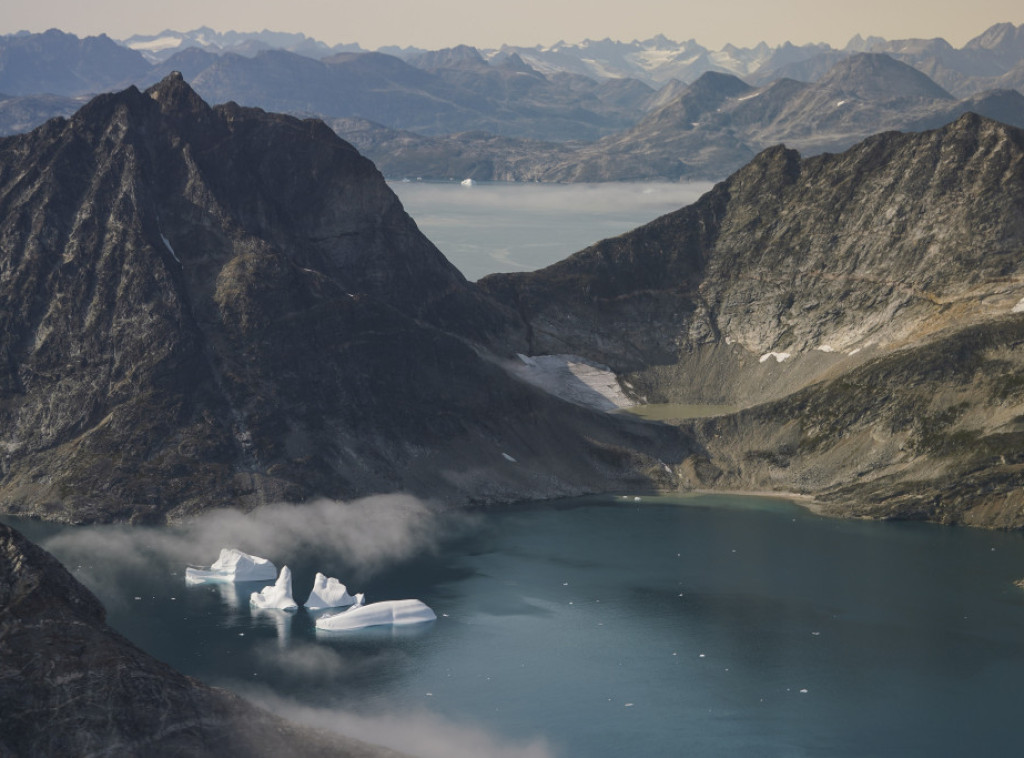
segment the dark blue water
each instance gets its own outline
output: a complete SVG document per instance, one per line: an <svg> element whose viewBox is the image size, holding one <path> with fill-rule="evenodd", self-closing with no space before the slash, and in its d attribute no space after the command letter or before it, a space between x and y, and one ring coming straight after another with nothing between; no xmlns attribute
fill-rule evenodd
<svg viewBox="0 0 1024 758"><path fill-rule="evenodd" d="M836 521L821 518L782 500L717 496L631 500L591 498L488 514L436 551L412 556L349 586L372 600L420 597L439 614L437 622L399 633L384 631L317 639L309 613L251 615L246 586L232 596L212 587L185 588L182 565L156 554L145 568L130 561L99 573L103 557L84 557L81 544L67 555L98 588L113 625L146 650L191 675L245 692L274 696L285 705L370 719L376 714L405 714L480 729L509 755L604 756L1017 756L1020 752L1017 716L1024 689L1024 592L1012 584L1024 575L1022 535L924 525ZM312 555L268 556L293 567L296 600L304 600L317 569L345 578L345 557L320 549ZM45 542L49 526L28 524L26 531ZM387 730L362 736L387 741Z"/></svg>

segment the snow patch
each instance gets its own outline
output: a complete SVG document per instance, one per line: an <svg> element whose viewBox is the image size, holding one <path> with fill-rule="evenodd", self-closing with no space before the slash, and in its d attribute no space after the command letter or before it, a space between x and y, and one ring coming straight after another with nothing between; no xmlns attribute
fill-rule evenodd
<svg viewBox="0 0 1024 758"><path fill-rule="evenodd" d="M181 261L176 254L171 245L167 237L162 233L160 235L163 242L166 248L170 253L177 263L178 262L181 266Z"/></svg>
<svg viewBox="0 0 1024 758"><path fill-rule="evenodd" d="M319 618L315 623L316 630L326 631L342 631L377 626L401 626L428 622L436 619L436 613L420 600L407 599L403 600L377 602L332 615Z"/></svg>
<svg viewBox="0 0 1024 758"><path fill-rule="evenodd" d="M1024 297L1016 303L1011 310L1011 313L1019 313L1024 312Z"/></svg>
<svg viewBox="0 0 1024 758"><path fill-rule="evenodd" d="M180 46L182 42L181 38L173 36L165 36L149 40L135 41L128 44L128 48L142 52L159 52Z"/></svg>
<svg viewBox="0 0 1024 758"><path fill-rule="evenodd" d="M844 99L836 102L835 107L840 107L847 103L848 101Z"/></svg>
<svg viewBox="0 0 1024 758"><path fill-rule="evenodd" d="M517 463L517 460L512 456L507 453L502 452L502 455L504 459L512 463Z"/></svg>
<svg viewBox="0 0 1024 758"><path fill-rule="evenodd" d="M777 363L781 363L790 358L792 354L784 352L776 352L772 351L760 356L759 361L760 363L764 363L773 357Z"/></svg>
<svg viewBox="0 0 1024 758"><path fill-rule="evenodd" d="M862 348L855 348L847 353L847 355L851 356L856 354L860 352Z"/></svg>
<svg viewBox="0 0 1024 758"><path fill-rule="evenodd" d="M607 366L573 355L557 355L527 356L519 354L519 362L508 364L509 371L519 378L552 394L574 403L599 410L610 411L635 405L623 392L616 376Z"/></svg>
<svg viewBox="0 0 1024 758"><path fill-rule="evenodd" d="M826 345L821 345L814 349L826 353L831 353L836 352L832 346L825 344Z"/></svg>

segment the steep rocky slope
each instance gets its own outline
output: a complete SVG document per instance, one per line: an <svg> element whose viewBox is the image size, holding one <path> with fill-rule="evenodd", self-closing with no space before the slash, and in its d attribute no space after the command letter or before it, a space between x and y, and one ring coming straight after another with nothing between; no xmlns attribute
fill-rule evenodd
<svg viewBox="0 0 1024 758"><path fill-rule="evenodd" d="M373 165L318 121L303 121L235 106L208 107L176 74L144 93L133 88L94 100L69 120L54 120L30 134L0 141L0 498L4 509L68 521L177 518L202 508L324 496L339 498L400 489L462 501L545 496L641 483L661 464L641 453L664 441L664 433L631 426L560 401L511 378L498 364L526 344L519 317L481 294L422 236Z"/></svg>
<svg viewBox="0 0 1024 758"><path fill-rule="evenodd" d="M102 604L49 554L11 528L0 523L0 753L9 758L103 755L118 756L267 756L298 755L322 757L384 758L398 754L353 740L298 727L253 706L229 692L208 687L151 658L107 626Z"/></svg>
<svg viewBox="0 0 1024 758"><path fill-rule="evenodd" d="M489 276L479 284L517 310L528 324L531 353L575 353L611 365L636 395L652 402L711 403L758 407L698 428L706 451L678 471L684 484L798 489L831 497L839 508L952 520L1024 526L1016 501L1000 499L1020 484L1014 448L1017 418L1024 410L1016 383L1024 281L1024 131L968 114L946 128L920 134L881 133L844 153L804 159L784 147L770 148L694 204L623 236L606 240L540 272Z"/></svg>

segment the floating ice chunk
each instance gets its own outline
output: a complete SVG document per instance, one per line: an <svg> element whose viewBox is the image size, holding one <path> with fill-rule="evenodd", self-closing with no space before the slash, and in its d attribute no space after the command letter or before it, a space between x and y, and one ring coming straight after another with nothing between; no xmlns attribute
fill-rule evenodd
<svg viewBox="0 0 1024 758"><path fill-rule="evenodd" d="M1019 313L1024 312L1024 298L1020 299L1011 309L1011 313Z"/></svg>
<svg viewBox="0 0 1024 758"><path fill-rule="evenodd" d="M776 352L772 351L762 355L759 359L759 363L764 363L773 357L780 364L792 356L790 353L782 352Z"/></svg>
<svg viewBox="0 0 1024 758"><path fill-rule="evenodd" d="M313 588L304 606L311 610L318 610L326 608L344 607L353 605L356 601L348 592L346 586L334 577L327 578L323 573L316 573Z"/></svg>
<svg viewBox="0 0 1024 758"><path fill-rule="evenodd" d="M378 602L350 609L346 611L317 619L315 625L318 630L331 631L339 631L357 629L374 626L389 625L397 626L415 624L436 620L436 614L426 605L419 600L407 599L403 600Z"/></svg>
<svg viewBox="0 0 1024 758"><path fill-rule="evenodd" d="M186 584L198 584L208 582L235 582L273 580L277 575L277 568L267 559L250 555L234 548L223 548L217 560L207 569L188 567L186 571Z"/></svg>
<svg viewBox="0 0 1024 758"><path fill-rule="evenodd" d="M461 186L466 187L472 187L477 183L471 178L467 178L461 181Z"/></svg>
<svg viewBox="0 0 1024 758"><path fill-rule="evenodd" d="M297 605L292 596L292 579L290 569L284 565L274 585L265 587L261 592L253 592L250 597L250 605L255 608L264 609L297 610Z"/></svg>

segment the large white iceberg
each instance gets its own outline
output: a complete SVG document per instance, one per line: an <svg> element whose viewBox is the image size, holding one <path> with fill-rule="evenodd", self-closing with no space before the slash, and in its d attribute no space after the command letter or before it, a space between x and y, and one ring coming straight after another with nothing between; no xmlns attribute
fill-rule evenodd
<svg viewBox="0 0 1024 758"><path fill-rule="evenodd" d="M436 614L426 605L419 600L408 599L393 601L384 601L353 608L337 614L322 617L316 620L315 625L317 629L327 631L343 631L375 626L388 625L396 626L416 624L436 620Z"/></svg>
<svg viewBox="0 0 1024 758"><path fill-rule="evenodd" d="M327 577L323 574L318 572L315 577L313 588L305 604L306 608L312 610L350 606L357 600L347 592L347 586L334 577Z"/></svg>
<svg viewBox="0 0 1024 758"><path fill-rule="evenodd" d="M188 567L186 571L186 584L197 584L211 582L236 582L273 580L277 575L277 570L273 563L267 559L251 555L234 548L223 548L217 560L207 569Z"/></svg>
<svg viewBox="0 0 1024 758"><path fill-rule="evenodd" d="M292 579L290 569L284 565L274 585L265 587L261 592L253 592L250 597L250 605L255 608L264 609L297 610L298 607L292 596Z"/></svg>

